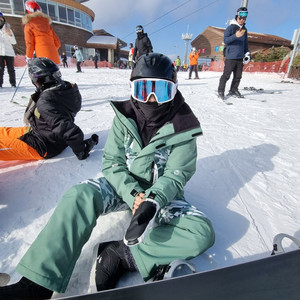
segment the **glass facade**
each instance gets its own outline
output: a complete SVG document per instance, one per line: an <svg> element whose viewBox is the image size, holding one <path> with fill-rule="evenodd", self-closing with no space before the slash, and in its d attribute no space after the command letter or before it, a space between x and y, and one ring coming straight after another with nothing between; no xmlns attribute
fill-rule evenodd
<svg viewBox="0 0 300 300"><path fill-rule="evenodd" d="M87 14L75 8L65 5L64 4L46 0L38 0L37 3L41 6L42 10L45 14L49 15L54 22L59 22L67 24L74 25L92 32L92 22L91 17ZM0 11L5 14L20 15L24 15L24 4L27 0L1 0L0 5Z"/></svg>

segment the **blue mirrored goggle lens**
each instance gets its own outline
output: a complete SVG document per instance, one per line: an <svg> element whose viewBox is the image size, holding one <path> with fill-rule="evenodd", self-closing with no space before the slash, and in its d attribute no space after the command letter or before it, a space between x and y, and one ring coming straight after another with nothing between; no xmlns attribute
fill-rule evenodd
<svg viewBox="0 0 300 300"><path fill-rule="evenodd" d="M175 95L175 83L169 81L163 80L156 81L152 80L135 80L137 81L133 81L133 98L139 101L143 102L147 102L151 94L155 94L158 103L162 103L167 102L173 99Z"/></svg>
<svg viewBox="0 0 300 300"><path fill-rule="evenodd" d="M238 14L239 18L240 17L246 18L248 14L248 12L243 11L239 11Z"/></svg>

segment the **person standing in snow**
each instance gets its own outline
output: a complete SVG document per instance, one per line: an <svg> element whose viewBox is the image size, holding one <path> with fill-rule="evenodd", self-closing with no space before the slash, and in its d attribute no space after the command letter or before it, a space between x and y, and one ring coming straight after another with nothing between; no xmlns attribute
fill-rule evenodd
<svg viewBox="0 0 300 300"><path fill-rule="evenodd" d="M95 68L97 69L98 67L98 63L97 65L98 61L98 56L96 53L93 58Z"/></svg>
<svg viewBox="0 0 300 300"><path fill-rule="evenodd" d="M190 64L189 73L189 79L191 79L192 73L194 70L195 74L195 79L199 79L198 74L198 63L199 53L197 52L195 47L193 47L191 53L189 55Z"/></svg>
<svg viewBox="0 0 300 300"><path fill-rule="evenodd" d="M24 33L26 48L26 55L27 59L31 59L35 56L36 57L45 57L53 61L57 64L60 64L60 60L58 50L61 45L60 40L51 26L52 21L50 17L42 12L39 4L34 1L26 1L25 5L26 13L22 20L24 27Z"/></svg>
<svg viewBox="0 0 300 300"><path fill-rule="evenodd" d="M10 26L6 21L4 16L1 11L0 14L0 89L1 87L2 89L5 66L6 65L9 76L9 81L12 87L16 87L16 81L14 65L14 59L15 53L12 45L16 45L16 40L14 34L10 28Z"/></svg>
<svg viewBox="0 0 300 300"><path fill-rule="evenodd" d="M64 69L66 66L68 69L67 57L64 51L61 56L62 61Z"/></svg>
<svg viewBox="0 0 300 300"><path fill-rule="evenodd" d="M246 7L240 7L237 11L235 19L231 20L230 25L226 29L224 33L224 42L226 46L225 53L225 63L224 70L219 82L218 91L218 95L223 101L225 98L224 94L225 92L226 83L228 80L233 72L233 77L231 85L228 96L231 96L239 98L243 98L238 89L242 77L243 65L243 59L247 53L250 58L250 53L248 47L248 39L247 30L245 26L245 22L248 15L248 11Z"/></svg>
<svg viewBox="0 0 300 300"><path fill-rule="evenodd" d="M150 40L146 32L145 34L142 26L140 25L139 24L136 28L137 37L135 43L134 51L133 56L133 63L135 63L136 59L142 55L147 54L153 52L153 48Z"/></svg>
<svg viewBox="0 0 300 300"><path fill-rule="evenodd" d="M32 94L24 115L24 120L27 126L23 127L0 127L0 160L6 161L13 160L38 160L51 158L62 152L66 147L70 146L79 160L87 158L93 141L97 141L96 134L92 139L84 140L84 135L82 131L74 122L74 118L81 108L81 96L76 84L72 84L62 80L58 66L52 61L46 58L36 58L28 61L28 72L33 84L36 88L36 92Z"/></svg>
<svg viewBox="0 0 300 300"><path fill-rule="evenodd" d="M103 243L99 245L98 254L101 258L96 263L95 283L98 291L114 288L121 275L126 271L139 271L143 278L147 280L168 264L177 259L185 260L198 256L213 245L215 237L212 225L207 216L186 201L184 195L184 186L196 171L197 153L196 137L202 134L200 123L186 102L177 87L177 73L171 60L166 56L154 52L139 58L131 75L131 100L111 102L112 107L116 114L104 150L102 161L102 170L104 177L88 180L69 189L65 194L45 227L23 257L17 267L17 271L24 276L18 283L0 288L0 299L32 299L38 300L51 298L53 291L63 293L66 289L76 262L84 245L95 227L97 218L101 215L116 211L131 210L133 215L123 240Z"/></svg>
<svg viewBox="0 0 300 300"><path fill-rule="evenodd" d="M133 44L131 43L129 43L129 47L128 62L128 66L130 70L132 67L133 55L134 51Z"/></svg>
<svg viewBox="0 0 300 300"><path fill-rule="evenodd" d="M82 72L81 67L81 63L84 61L83 56L81 51L76 44L74 47L75 53L74 51L73 57L75 57L77 62L76 64L77 68L77 71L75 72L79 73Z"/></svg>
<svg viewBox="0 0 300 300"><path fill-rule="evenodd" d="M181 61L179 56L178 55L175 61L175 64L177 72L179 72L181 65Z"/></svg>

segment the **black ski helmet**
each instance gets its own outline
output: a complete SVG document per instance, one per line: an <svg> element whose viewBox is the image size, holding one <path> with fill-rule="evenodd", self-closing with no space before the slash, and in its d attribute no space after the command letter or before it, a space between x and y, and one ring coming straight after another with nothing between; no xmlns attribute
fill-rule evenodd
<svg viewBox="0 0 300 300"><path fill-rule="evenodd" d="M29 75L34 85L42 90L43 90L57 84L58 83L62 82L61 75L61 74L57 65L51 60L47 58L43 57L39 57L33 59L29 61L28 65L28 69Z"/></svg>
<svg viewBox="0 0 300 300"><path fill-rule="evenodd" d="M175 83L177 82L177 73L175 68L171 59L164 55L159 53L148 53L150 54L143 55L139 57L132 71L130 80L132 81L141 78L153 78L164 79L169 80Z"/></svg>

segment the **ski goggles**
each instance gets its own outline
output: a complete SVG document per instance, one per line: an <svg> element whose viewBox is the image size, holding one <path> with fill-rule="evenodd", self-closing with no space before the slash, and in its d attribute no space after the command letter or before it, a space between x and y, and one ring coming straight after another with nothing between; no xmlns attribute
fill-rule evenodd
<svg viewBox="0 0 300 300"><path fill-rule="evenodd" d="M173 100L176 94L177 90L177 83L172 82L167 80L150 78L148 79L138 79L131 82L131 94L134 99L140 102L148 102L149 98L153 95L155 96L157 103L165 103Z"/></svg>
<svg viewBox="0 0 300 300"><path fill-rule="evenodd" d="M247 18L248 12L246 11L239 11L238 14L239 17L243 18Z"/></svg>

